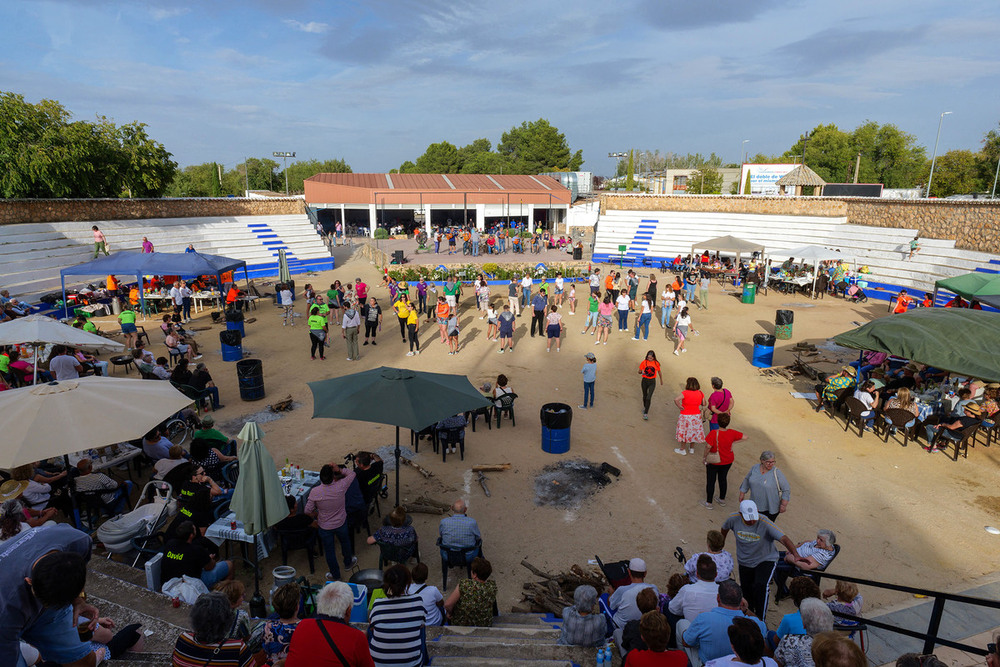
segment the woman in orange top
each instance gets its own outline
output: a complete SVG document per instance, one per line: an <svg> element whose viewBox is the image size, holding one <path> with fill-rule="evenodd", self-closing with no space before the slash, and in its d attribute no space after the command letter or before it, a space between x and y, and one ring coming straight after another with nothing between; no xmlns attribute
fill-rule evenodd
<svg viewBox="0 0 1000 667"><path fill-rule="evenodd" d="M893 313L898 314L907 312L907 308L912 299L907 294L907 290L902 289L899 293L896 299L896 304Z"/></svg>
<svg viewBox="0 0 1000 667"><path fill-rule="evenodd" d="M226 295L226 304L227 308L234 307L241 310L241 304L238 300L239 295L239 291L234 283L232 283Z"/></svg>
<svg viewBox="0 0 1000 667"><path fill-rule="evenodd" d="M641 377L641 384L643 399L643 413L642 418L648 421L648 413L651 403L651 399L655 389L657 377L662 387L663 382L660 365L653 350L649 350L644 359L639 366L639 373Z"/></svg>
<svg viewBox="0 0 1000 667"><path fill-rule="evenodd" d="M614 272L610 271L606 277L604 283L605 292L610 292L614 289L615 281ZM618 297L613 296L613 300Z"/></svg>
<svg viewBox="0 0 1000 667"><path fill-rule="evenodd" d="M133 308L139 304L139 290L137 286L131 288L129 294L129 301Z"/></svg>
<svg viewBox="0 0 1000 667"><path fill-rule="evenodd" d="M446 328L450 313L450 308L444 296L443 295L438 297L438 301L435 312L437 324L438 324L441 337L441 343L446 344L448 343Z"/></svg>
<svg viewBox="0 0 1000 667"><path fill-rule="evenodd" d="M106 285L108 292L117 292L119 285L117 280L114 275L107 275Z"/></svg>

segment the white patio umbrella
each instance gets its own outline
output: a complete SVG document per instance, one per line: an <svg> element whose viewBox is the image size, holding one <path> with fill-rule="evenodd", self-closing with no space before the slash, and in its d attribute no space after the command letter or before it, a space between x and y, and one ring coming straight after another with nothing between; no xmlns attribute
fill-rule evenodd
<svg viewBox="0 0 1000 667"><path fill-rule="evenodd" d="M31 315L0 324L0 345L32 344L35 348L34 361L34 376L37 381L38 353L37 348L43 344L63 345L111 352L125 350L124 344L65 324L53 318L42 315Z"/></svg>
<svg viewBox="0 0 1000 667"><path fill-rule="evenodd" d="M168 382L106 377L85 377L77 379L54 382L0 392L0 414L9 415L3 425L3 436L0 440L0 468L10 468L40 460L138 438L173 414L190 405L192 401Z"/></svg>

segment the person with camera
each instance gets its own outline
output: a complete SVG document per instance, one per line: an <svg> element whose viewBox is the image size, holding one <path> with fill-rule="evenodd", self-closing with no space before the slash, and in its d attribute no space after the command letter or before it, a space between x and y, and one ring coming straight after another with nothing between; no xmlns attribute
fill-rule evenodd
<svg viewBox="0 0 1000 667"><path fill-rule="evenodd" d="M351 544L348 522L346 496L349 488L356 478L355 472L340 464L327 464L320 469L320 484L311 490L305 508L306 513L317 519L319 528L319 538L324 548L324 554L330 569L326 579L340 579L340 570L335 551L335 544L339 540L345 565L349 569L358 563Z"/></svg>
<svg viewBox="0 0 1000 667"><path fill-rule="evenodd" d="M384 466L383 460L375 453L361 450L354 455L349 455L354 464L354 468L366 505L374 499L380 490L380 480L383 474Z"/></svg>

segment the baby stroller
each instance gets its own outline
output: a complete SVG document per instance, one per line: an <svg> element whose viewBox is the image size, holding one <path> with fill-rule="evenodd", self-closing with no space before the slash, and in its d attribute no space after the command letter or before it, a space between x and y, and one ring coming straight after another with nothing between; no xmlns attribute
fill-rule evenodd
<svg viewBox="0 0 1000 667"><path fill-rule="evenodd" d="M112 554L126 554L136 549L133 539L150 537L164 526L168 518L177 513L177 502L171 498L172 489L171 484L153 479L144 486L135 509L112 519L101 525L97 531L97 539L104 544L110 558ZM133 564L139 561L140 553Z"/></svg>
<svg viewBox="0 0 1000 667"><path fill-rule="evenodd" d="M853 284L848 287L845 293L845 298L855 303L863 303L867 302L868 298L863 289L858 284Z"/></svg>

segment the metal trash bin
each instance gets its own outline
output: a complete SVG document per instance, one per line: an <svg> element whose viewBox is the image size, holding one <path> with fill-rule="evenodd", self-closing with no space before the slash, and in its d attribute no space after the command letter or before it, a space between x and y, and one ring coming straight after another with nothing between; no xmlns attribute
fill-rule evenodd
<svg viewBox="0 0 1000 667"><path fill-rule="evenodd" d="M741 302L745 304L755 304L756 288L756 284L752 283L746 283L743 288Z"/></svg>
<svg viewBox="0 0 1000 667"><path fill-rule="evenodd" d="M243 359L242 342L242 334L237 330L231 330L227 329L219 332L221 347L222 360L227 362L232 361L239 361Z"/></svg>
<svg viewBox="0 0 1000 667"><path fill-rule="evenodd" d="M239 389L241 400L248 401L258 400L264 397L264 391L262 361L258 359L245 359L237 362L236 366Z"/></svg>
<svg viewBox="0 0 1000 667"><path fill-rule="evenodd" d="M244 314L242 311L235 308L229 308L225 313L226 326L227 330L239 330L241 337L245 337L244 320Z"/></svg>
<svg viewBox="0 0 1000 667"><path fill-rule="evenodd" d="M568 452L570 448L570 440L572 416L572 409L570 405L559 403L550 403L542 406L540 410L540 417L542 432L542 438L541 447L544 452L555 454L560 454Z"/></svg>
<svg viewBox="0 0 1000 667"><path fill-rule="evenodd" d="M775 338L784 340L791 339L793 328L794 312L791 310L777 310L775 320Z"/></svg>
<svg viewBox="0 0 1000 667"><path fill-rule="evenodd" d="M767 368L772 366L775 341L775 336L770 334L754 334L753 338L754 348L751 362L753 366L761 368Z"/></svg>

